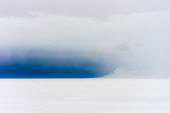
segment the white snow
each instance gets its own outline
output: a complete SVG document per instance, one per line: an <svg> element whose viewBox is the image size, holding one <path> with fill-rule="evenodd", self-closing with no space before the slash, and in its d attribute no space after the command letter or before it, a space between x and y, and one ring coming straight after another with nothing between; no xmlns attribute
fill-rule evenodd
<svg viewBox="0 0 170 113"><path fill-rule="evenodd" d="M170 113L170 79L0 79L0 113Z"/></svg>

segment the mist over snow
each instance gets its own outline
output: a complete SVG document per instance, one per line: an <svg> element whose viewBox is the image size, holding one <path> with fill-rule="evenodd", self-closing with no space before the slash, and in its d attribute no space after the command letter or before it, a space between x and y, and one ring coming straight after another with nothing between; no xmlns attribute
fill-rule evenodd
<svg viewBox="0 0 170 113"><path fill-rule="evenodd" d="M110 63L117 66L115 70L110 74L104 77L119 78L130 77L134 78L143 77L154 78L158 77L162 78L169 77L170 69L169 71L170 63L170 38L169 40L170 32L170 11L161 11L157 12L146 12L140 13L122 14L118 14L105 18L101 19L85 17L67 16L58 16L54 14L42 13L32 13L32 17L0 17L0 49L1 63L3 58L9 57L15 51L19 52L20 56L24 56L23 51L39 49L41 50L60 51L76 51L81 55L86 53L94 58L102 57Z"/></svg>

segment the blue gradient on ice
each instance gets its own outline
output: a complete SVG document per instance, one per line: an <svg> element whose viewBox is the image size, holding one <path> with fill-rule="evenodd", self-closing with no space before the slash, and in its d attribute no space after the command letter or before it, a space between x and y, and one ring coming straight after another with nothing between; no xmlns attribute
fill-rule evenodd
<svg viewBox="0 0 170 113"><path fill-rule="evenodd" d="M110 69L108 69L109 67L102 61L100 59L88 58L77 56L79 57L73 57L69 56L59 57L52 58L47 55L45 55L45 57L30 55L26 56L23 58L15 57L17 56L13 55L16 56L8 60L8 62L0 65L0 78L92 78L101 77L106 75L114 71L114 68Z"/></svg>

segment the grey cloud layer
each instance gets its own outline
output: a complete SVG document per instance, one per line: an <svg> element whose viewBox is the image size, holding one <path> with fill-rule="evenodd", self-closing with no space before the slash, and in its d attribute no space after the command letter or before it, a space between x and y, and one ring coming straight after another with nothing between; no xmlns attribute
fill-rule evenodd
<svg viewBox="0 0 170 113"><path fill-rule="evenodd" d="M157 11L170 10L169 5L170 7L170 2L167 0L1 0L0 3L0 16L30 16L32 12L40 12L53 14L58 15L74 16L87 17L94 17L101 18L110 16L114 14L122 14L141 12L148 12Z"/></svg>
<svg viewBox="0 0 170 113"><path fill-rule="evenodd" d="M169 40L170 33L169 28L170 30L170 12L165 12L143 13L139 13L128 15L116 15L101 21L93 19L85 18L79 18L64 16L59 16L44 14L38 16L33 18L0 18L0 29L1 33L0 40L1 53L3 52L10 51L11 48L30 48L53 49L51 50L60 49L68 49L75 50L83 52L84 51L100 52L106 55L110 58L115 59L119 62L119 66L114 73L107 76L110 77L135 77L133 78L142 77L169 77L170 55L169 51L170 49L169 42L170 44L170 38Z"/></svg>

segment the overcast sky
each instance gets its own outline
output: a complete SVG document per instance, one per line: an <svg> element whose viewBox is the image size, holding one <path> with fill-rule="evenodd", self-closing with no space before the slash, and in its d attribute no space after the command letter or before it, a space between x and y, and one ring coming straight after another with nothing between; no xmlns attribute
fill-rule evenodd
<svg viewBox="0 0 170 113"><path fill-rule="evenodd" d="M146 12L161 11L170 10L170 1L168 0L1 0L0 3L0 16L28 16L30 13L35 12L43 12L58 15L74 16L87 17L94 17L101 18L111 16L114 14L126 14L133 13Z"/></svg>

